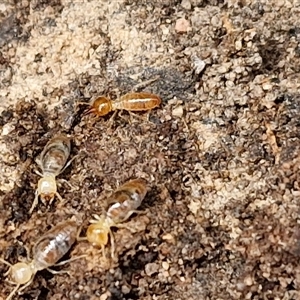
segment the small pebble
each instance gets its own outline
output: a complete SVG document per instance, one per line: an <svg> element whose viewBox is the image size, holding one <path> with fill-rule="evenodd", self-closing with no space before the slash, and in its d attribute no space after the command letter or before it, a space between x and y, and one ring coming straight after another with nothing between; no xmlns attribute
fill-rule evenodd
<svg viewBox="0 0 300 300"><path fill-rule="evenodd" d="M182 0L181 5L184 9L189 10L191 10L192 6L190 1L188 0Z"/></svg>
<svg viewBox="0 0 300 300"><path fill-rule="evenodd" d="M167 271L169 268L169 263L165 261L163 261L162 264L163 269Z"/></svg>
<svg viewBox="0 0 300 300"><path fill-rule="evenodd" d="M251 277L249 276L248 276L244 278L244 283L248 286L249 286L253 285L253 281Z"/></svg>
<svg viewBox="0 0 300 300"><path fill-rule="evenodd" d="M105 300L108 299L109 295L106 293L105 293L101 295L99 299L101 300Z"/></svg>
<svg viewBox="0 0 300 300"><path fill-rule="evenodd" d="M236 50L240 51L242 48L242 41L241 40L237 40L235 43L235 46Z"/></svg>
<svg viewBox="0 0 300 300"><path fill-rule="evenodd" d="M123 285L121 288L123 294L129 294L131 290L130 287L126 286L128 285Z"/></svg>
<svg viewBox="0 0 300 300"><path fill-rule="evenodd" d="M175 27L175 31L179 33L183 33L187 32L190 28L190 24L189 21L184 18L181 18L176 21Z"/></svg>
<svg viewBox="0 0 300 300"><path fill-rule="evenodd" d="M262 84L263 91L264 90L271 90L272 88L272 84L269 83L271 82L266 82Z"/></svg>
<svg viewBox="0 0 300 300"><path fill-rule="evenodd" d="M169 234L166 234L163 236L162 237L163 240L173 240L174 239L172 235L168 233Z"/></svg>
<svg viewBox="0 0 300 300"><path fill-rule="evenodd" d="M10 134L15 128L13 125L8 123L9 124L5 124L2 129L2 133L0 133L4 136Z"/></svg>
<svg viewBox="0 0 300 300"><path fill-rule="evenodd" d="M226 65L222 65L218 68L218 72L221 74L224 74L228 72L229 71L229 67Z"/></svg>
<svg viewBox="0 0 300 300"><path fill-rule="evenodd" d="M182 117L183 115L183 106L181 105L176 107L172 110L172 116L175 117Z"/></svg>
<svg viewBox="0 0 300 300"><path fill-rule="evenodd" d="M151 276L156 273L158 273L159 267L159 265L155 263L148 263L147 265L146 263L145 270L146 275Z"/></svg>

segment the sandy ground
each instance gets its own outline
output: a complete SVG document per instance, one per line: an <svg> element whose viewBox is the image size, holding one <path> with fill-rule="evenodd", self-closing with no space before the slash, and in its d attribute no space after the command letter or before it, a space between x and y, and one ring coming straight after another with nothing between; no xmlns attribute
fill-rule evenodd
<svg viewBox="0 0 300 300"><path fill-rule="evenodd" d="M300 163L300 98L299 94L300 38L299 1L203 1L199 0L113 1L96 0L86 1L41 0L23 1L2 0L0 4L0 151L1 182L0 191L0 256L13 264L26 256L38 237L60 221L73 217L86 228L92 215L101 213L108 195L128 178L143 177L149 181L150 190L140 209L144 214L134 216L127 222L132 232L125 229L115 230L117 261L105 261L99 250L84 242L76 243L68 256L88 253L87 257L60 268L70 273L53 275L46 271L39 272L30 286L13 299L158 299L299 299L300 271L299 267L300 245L299 207L300 181L298 174ZM38 180L36 159L49 139L60 132L72 136L72 156L79 155L58 178L58 190L66 202L61 204L57 198L50 206L40 201L33 213L29 214ZM96 119L83 113L86 107L76 105L104 94L114 99L132 90L152 92L162 97L162 105L150 113L149 122L139 116L132 117L126 112L119 113L109 127L109 116ZM0 263L0 299L4 299L13 288L4 275L8 267Z"/></svg>

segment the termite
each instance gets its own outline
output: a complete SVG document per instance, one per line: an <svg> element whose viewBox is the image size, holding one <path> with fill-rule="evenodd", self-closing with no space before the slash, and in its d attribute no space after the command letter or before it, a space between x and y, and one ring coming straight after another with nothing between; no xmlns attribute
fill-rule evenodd
<svg viewBox="0 0 300 300"><path fill-rule="evenodd" d="M0 257L1 262L9 266L9 269L4 276L10 275L12 282L17 285L6 299L6 300L10 300L16 292L19 292L29 286L32 282L36 273L39 271L46 269L53 274L64 273L64 271L55 271L50 269L50 267L62 265L76 259L84 257L85 256L78 256L62 262L57 263L70 249L76 240L78 232L78 227L76 222L70 220L60 223L49 231L36 242L33 248L33 259L26 262L19 262L13 265Z"/></svg>
<svg viewBox="0 0 300 300"><path fill-rule="evenodd" d="M111 112L119 110L124 110L132 112L146 111L158 107L161 103L161 98L156 95L149 93L144 92L138 93L134 92L132 93L128 93L114 101L113 101L107 97L102 96L95 99L90 105L91 106L87 113L93 113L100 117L106 115Z"/></svg>
<svg viewBox="0 0 300 300"><path fill-rule="evenodd" d="M40 197L42 201L47 200L51 202L56 195L62 202L62 198L58 192L57 193L56 177L61 173L67 168L74 158L67 163L68 158L70 154L71 147L70 138L63 135L59 135L59 136L52 138L46 145L41 154L40 159L36 160L42 172L37 172L42 178L38 182L38 186L35 194L35 198L29 212L31 214L38 202L38 198Z"/></svg>
<svg viewBox="0 0 300 300"><path fill-rule="evenodd" d="M136 210L141 204L146 195L148 187L145 179L134 179L126 182L117 189L107 200L108 208L106 212L100 216L94 214L94 219L90 221L90 224L86 232L86 238L78 238L79 240L83 240L87 239L92 245L101 248L104 258L105 256L105 247L108 242L108 238L110 237L112 259L114 257L115 245L113 235L111 229L113 227L130 229L123 223L134 213L140 213Z"/></svg>

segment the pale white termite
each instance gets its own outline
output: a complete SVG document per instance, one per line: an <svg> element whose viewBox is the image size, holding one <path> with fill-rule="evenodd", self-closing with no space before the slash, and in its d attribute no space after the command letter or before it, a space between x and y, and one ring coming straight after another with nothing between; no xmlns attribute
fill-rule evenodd
<svg viewBox="0 0 300 300"><path fill-rule="evenodd" d="M62 202L62 198L57 191L56 177L66 169L74 158L67 163L70 154L71 146L70 138L64 135L60 135L53 138L46 144L37 162L42 172L37 172L42 178L38 181L38 185L33 203L29 212L31 214L38 202L38 198L40 197L42 201L47 200L51 202L56 195Z"/></svg>
<svg viewBox="0 0 300 300"><path fill-rule="evenodd" d="M105 214L100 216L94 215L95 220L91 220L86 233L86 238L77 238L82 241L86 239L94 246L102 248L103 255L105 258L105 249L104 249L108 242L108 237L110 236L112 258L114 255L115 248L114 244L114 240L111 229L113 227L124 227L130 229L129 227L122 223L126 221L133 213L137 212L137 209L141 204L147 192L148 188L146 180L142 179L134 179L123 183L107 200L108 208Z"/></svg>
<svg viewBox="0 0 300 300"><path fill-rule="evenodd" d="M33 248L33 259L27 262L19 262L13 265L1 258L0 257L0 262L2 262L10 267L8 271L5 275L10 275L11 280L16 286L7 298L5 300L10 300L17 291L21 291L31 284L34 278L35 274L39 271L46 269L54 274L60 273L64 273L64 271L55 271L50 269L49 267L61 265L85 256L85 255L72 258L57 264L57 263L70 249L76 240L76 237L78 233L78 227L76 222L70 220L60 223L49 231L36 242Z"/></svg>

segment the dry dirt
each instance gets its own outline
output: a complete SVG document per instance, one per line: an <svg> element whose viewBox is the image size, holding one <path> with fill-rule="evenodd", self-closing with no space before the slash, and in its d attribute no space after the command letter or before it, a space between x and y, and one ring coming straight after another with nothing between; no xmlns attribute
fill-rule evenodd
<svg viewBox="0 0 300 300"><path fill-rule="evenodd" d="M71 257L87 252L87 257L60 268L71 273L53 275L47 271L39 272L30 286L13 299L117 299L158 299L300 299L300 235L299 214L300 178L298 174L300 163L300 75L300 1L268 0L246 1L157 0L79 1L49 0L1 0L0 5L0 98L1 104L0 168L0 256L13 264L25 257L39 236L58 222L73 217L85 228L93 214L102 212L107 195L129 178L142 177L149 181L150 191L140 209L144 214L134 216L127 222L134 232L123 229L115 230L117 261L109 263L103 260L100 252L84 242L76 243L70 253ZM49 139L62 131L72 137L72 156L79 155L58 179L60 193L65 200L64 205L56 199L50 206L40 202L31 216L28 212L32 203L38 179L36 159ZM108 126L110 116L97 119L82 115L86 107L75 103L88 101L103 93L113 99L132 90L147 91L160 95L163 101L162 106L150 112L149 122L121 111L115 118L112 126ZM4 275L8 267L0 263L0 299L4 299L13 288ZM154 82L142 85L153 78L159 78Z"/></svg>

